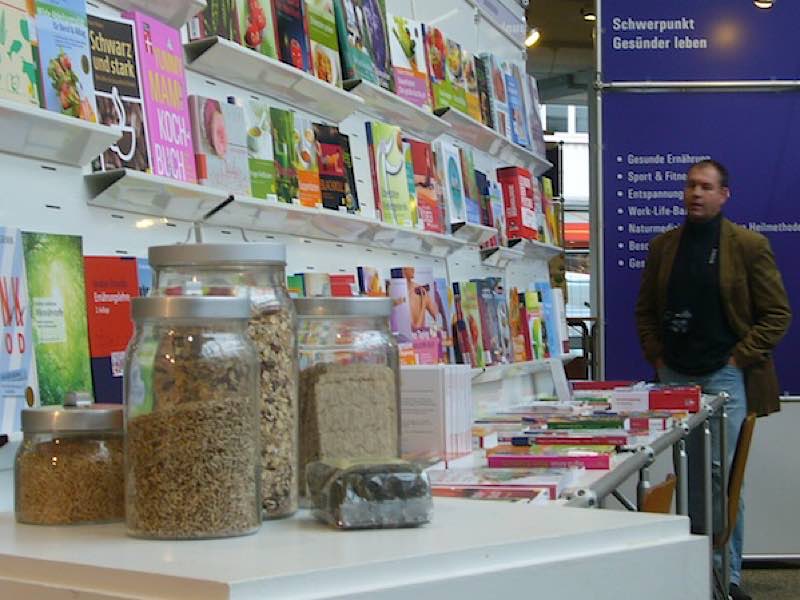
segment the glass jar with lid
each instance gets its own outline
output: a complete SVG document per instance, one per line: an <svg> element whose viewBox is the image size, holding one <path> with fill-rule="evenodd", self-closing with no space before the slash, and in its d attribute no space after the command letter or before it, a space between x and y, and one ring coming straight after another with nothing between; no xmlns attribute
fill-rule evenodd
<svg viewBox="0 0 800 600"><path fill-rule="evenodd" d="M15 457L15 516L19 523L46 525L58 525L120 521L124 518L123 430L123 411L120 405L91 404L79 407L52 406L23 409L21 419L23 438Z"/></svg>
<svg viewBox="0 0 800 600"><path fill-rule="evenodd" d="M298 314L298 337L300 368L301 441L300 445L301 467L318 460L373 458L391 458L399 455L400 400L398 347L389 325L392 306L391 298L302 298L293 300Z"/></svg>
<svg viewBox="0 0 800 600"><path fill-rule="evenodd" d="M247 298L191 297L147 297L133 299L135 334L128 350L125 372L125 494L127 531L133 536L166 539L190 539L234 536L256 532L261 522L258 404L259 369L256 351L246 332L251 309Z"/></svg>
<svg viewBox="0 0 800 600"><path fill-rule="evenodd" d="M298 506L297 488L299 483L297 470L298 450L297 358L295 311L286 288L286 250L284 245L264 243L239 243L235 244L187 244L153 247L149 249L149 262L154 271L153 294L162 295L247 296L251 302L251 316L248 325L248 332L256 348L260 363L260 426L262 439L261 456L261 487L264 518L282 518L294 513Z"/></svg>

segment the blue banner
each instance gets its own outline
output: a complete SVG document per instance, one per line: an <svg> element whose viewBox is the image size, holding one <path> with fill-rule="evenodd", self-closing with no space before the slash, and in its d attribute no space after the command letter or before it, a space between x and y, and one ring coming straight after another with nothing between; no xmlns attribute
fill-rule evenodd
<svg viewBox="0 0 800 600"><path fill-rule="evenodd" d="M655 93L608 93L603 97L604 249L605 340L606 378L651 379L653 370L642 357L635 326L634 309L649 241L659 233L684 222L682 192L687 168L699 159L711 157L725 164L730 172L731 197L722 211L729 219L768 236L793 305L800 303L800 279L793 268L800 253L800 210L796 201L800 187L800 95L793 93ZM789 393L800 394L800 370L796 366L800 348L800 315L796 315L792 327L775 352L782 389Z"/></svg>
<svg viewBox="0 0 800 600"><path fill-rule="evenodd" d="M766 10L756 8L751 0L672 0L666 1L640 0L602 0L602 81L699 81L800 79L800 2L793 0L776 1L772 9Z"/></svg>

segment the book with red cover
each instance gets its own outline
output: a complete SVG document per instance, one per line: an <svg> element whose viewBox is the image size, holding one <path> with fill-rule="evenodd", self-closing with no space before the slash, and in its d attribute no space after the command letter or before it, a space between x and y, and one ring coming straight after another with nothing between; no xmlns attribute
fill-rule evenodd
<svg viewBox="0 0 800 600"><path fill-rule="evenodd" d="M504 445L488 451L487 461L490 468L566 468L574 466L582 466L587 469L592 470L610 469L611 457L614 453L614 447L605 445L597 446L558 446L536 445L528 447L508 446Z"/></svg>
<svg viewBox="0 0 800 600"><path fill-rule="evenodd" d="M357 290L355 276L351 274L329 274L330 282L331 296L336 297L351 297L355 295L354 290Z"/></svg>
<svg viewBox="0 0 800 600"><path fill-rule="evenodd" d="M131 257L86 256L84 262L92 377L96 403L123 403L123 371L126 348L133 333L133 323L131 319L131 299L139 295L136 258Z"/></svg>
<svg viewBox="0 0 800 600"><path fill-rule="evenodd" d="M443 196L437 172L431 144L413 139L405 139L410 145L415 189L419 218L423 225L425 230L440 233L445 233Z"/></svg>
<svg viewBox="0 0 800 600"><path fill-rule="evenodd" d="M649 406L650 410L684 410L695 413L700 410L701 390L700 386L666 386L653 388L649 392Z"/></svg>
<svg viewBox="0 0 800 600"><path fill-rule="evenodd" d="M632 381L622 380L610 380L606 381L575 381L571 382L573 390L612 390L621 387L630 387L636 383Z"/></svg>

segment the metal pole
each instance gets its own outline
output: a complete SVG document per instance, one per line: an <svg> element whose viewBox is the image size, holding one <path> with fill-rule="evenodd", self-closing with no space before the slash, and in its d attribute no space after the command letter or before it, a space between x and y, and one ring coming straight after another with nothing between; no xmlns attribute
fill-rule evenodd
<svg viewBox="0 0 800 600"><path fill-rule="evenodd" d="M713 535L712 474L712 437L711 432L710 421L708 418L703 425L703 454L704 476L704 531L702 532L708 536L709 544L709 554L711 585L711 589L714 589Z"/></svg>
<svg viewBox="0 0 800 600"><path fill-rule="evenodd" d="M688 456L686 450L686 443L684 439L680 439L673 447L673 460L676 472L677 482L676 505L676 514L685 516L688 515Z"/></svg>
<svg viewBox="0 0 800 600"><path fill-rule="evenodd" d="M720 512L722 516L722 530L726 530L728 519L727 520L728 504L728 451L727 428L728 414L724 403L718 414L720 432L719 436L720 466L720 484L721 488L719 498ZM722 555L722 579L725 591L729 588L730 568L729 561L728 542L721 550Z"/></svg>
<svg viewBox="0 0 800 600"><path fill-rule="evenodd" d="M753 81L634 81L601 83L601 88L618 91L635 91L640 90L655 91L660 90L673 92L677 91L700 90L725 91L788 91L800 88L800 80L776 81L769 80Z"/></svg>

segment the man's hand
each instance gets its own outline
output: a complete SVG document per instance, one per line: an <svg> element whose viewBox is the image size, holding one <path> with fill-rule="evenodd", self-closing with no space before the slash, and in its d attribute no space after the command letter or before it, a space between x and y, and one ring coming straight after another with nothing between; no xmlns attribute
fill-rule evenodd
<svg viewBox="0 0 800 600"><path fill-rule="evenodd" d="M734 356L732 354L728 361L728 365L738 368L738 365Z"/></svg>

